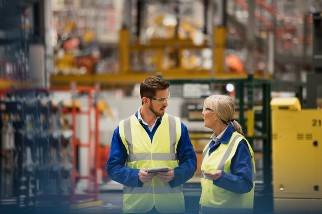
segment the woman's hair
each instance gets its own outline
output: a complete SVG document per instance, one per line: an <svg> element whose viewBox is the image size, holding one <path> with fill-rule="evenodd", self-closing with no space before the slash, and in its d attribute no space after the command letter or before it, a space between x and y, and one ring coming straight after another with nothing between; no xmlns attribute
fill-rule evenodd
<svg viewBox="0 0 322 214"><path fill-rule="evenodd" d="M212 109L222 121L223 123L227 124L231 123L237 132L243 135L243 131L241 126L235 119L234 121L235 108L234 101L230 96L226 95L212 95L208 97L207 97L204 102L204 107Z"/></svg>
<svg viewBox="0 0 322 214"><path fill-rule="evenodd" d="M140 84L140 94L141 98L144 97L153 97L156 95L157 91L162 90L168 89L170 84L167 82L156 76L151 76L147 78Z"/></svg>

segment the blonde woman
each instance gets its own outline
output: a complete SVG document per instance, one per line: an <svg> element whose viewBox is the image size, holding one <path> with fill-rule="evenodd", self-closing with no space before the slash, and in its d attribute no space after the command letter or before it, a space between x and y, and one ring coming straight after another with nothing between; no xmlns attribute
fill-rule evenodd
<svg viewBox="0 0 322 214"><path fill-rule="evenodd" d="M211 139L203 151L203 158L201 167L202 173L201 183L202 191L200 201L200 213L239 213L253 213L254 189L255 188L254 177L255 167L253 150L243 134L242 128L238 122L233 118L235 110L234 101L230 96L222 95L212 95L205 99L203 111L204 126L212 130L213 132Z"/></svg>

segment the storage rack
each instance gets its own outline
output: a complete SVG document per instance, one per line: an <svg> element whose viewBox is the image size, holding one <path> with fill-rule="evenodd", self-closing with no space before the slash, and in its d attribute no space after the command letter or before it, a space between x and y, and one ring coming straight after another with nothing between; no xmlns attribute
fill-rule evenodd
<svg viewBox="0 0 322 214"><path fill-rule="evenodd" d="M10 154L4 157L5 161L1 161L1 205L10 205L15 208L21 208L25 207L32 208L41 201L39 199L45 196L55 194L55 196L61 196L60 175L60 171L61 167L59 163L60 157L59 148L54 155L52 152L53 148L53 142L60 139L60 135L54 136L51 129L54 122L60 123L52 117L59 115L59 111L53 107L52 103L48 98L49 93L45 90L9 90L1 93L0 106L0 113L2 120L2 126L12 127L12 135L1 142L1 154ZM2 136L7 135L2 128Z"/></svg>
<svg viewBox="0 0 322 214"><path fill-rule="evenodd" d="M72 171L72 180L71 203L71 208L75 208L96 205L101 203L98 198L98 187L97 170L99 166L99 110L96 104L96 99L98 95L98 87L91 87L77 86L73 81L71 90L72 98L71 109L65 109L63 114L71 114L72 122L72 141L73 149L72 162L73 166ZM88 134L88 142L82 142L77 136L77 116L84 114L87 118ZM86 154L87 160L87 175L85 175L80 172L79 161L79 156L81 147L87 150ZM88 182L87 187L87 191L81 194L77 192L77 182L80 180L85 180ZM80 108L77 104L79 100L82 96L86 96L87 102L87 106L84 108ZM94 116L94 130L92 130L93 125L92 120L92 116Z"/></svg>
<svg viewBox="0 0 322 214"><path fill-rule="evenodd" d="M72 106L67 112L61 103L54 105L50 99L50 91L39 89L2 90L0 94L0 101L1 131L3 131L3 127L12 127L13 138L14 142L3 140L3 132L1 135L0 190L1 192L0 203L6 210L12 209L18 212L22 210L35 210L35 209L47 211L49 207L54 207L63 211L69 208L75 208L87 206L94 206L101 203L98 199L98 191L97 172L99 161L99 152L98 148L99 134L98 128L99 114L96 104L97 88L92 88L77 87L72 92L75 96L73 97ZM79 114L83 114L87 115L88 119L90 138L88 144L79 141L76 136L76 118ZM76 159L80 147L87 148L88 167L88 175L84 176L79 173L79 160ZM64 135L62 120L62 116L67 113L72 116L72 135L68 136ZM84 95L88 96L88 111L82 111L76 108L77 99L80 95ZM77 194L76 184L81 179L88 179L88 189L82 194ZM94 131L91 130L92 126L92 116L94 116ZM85 201L91 204L80 203Z"/></svg>

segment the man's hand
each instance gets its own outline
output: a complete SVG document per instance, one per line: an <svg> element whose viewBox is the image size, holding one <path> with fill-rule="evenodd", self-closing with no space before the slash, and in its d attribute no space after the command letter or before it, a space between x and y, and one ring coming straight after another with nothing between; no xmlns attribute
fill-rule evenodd
<svg viewBox="0 0 322 214"><path fill-rule="evenodd" d="M216 180L222 176L222 170L218 170L214 173L210 173L204 172L204 175L212 180Z"/></svg>
<svg viewBox="0 0 322 214"><path fill-rule="evenodd" d="M168 182L174 179L174 170L169 168L169 171L167 172L159 172L155 174L155 175L161 179L162 181L167 182Z"/></svg>
<svg viewBox="0 0 322 214"><path fill-rule="evenodd" d="M152 180L154 176L154 174L153 173L149 173L148 174L147 169L140 169L138 174L139 178L140 181L144 183L146 183Z"/></svg>

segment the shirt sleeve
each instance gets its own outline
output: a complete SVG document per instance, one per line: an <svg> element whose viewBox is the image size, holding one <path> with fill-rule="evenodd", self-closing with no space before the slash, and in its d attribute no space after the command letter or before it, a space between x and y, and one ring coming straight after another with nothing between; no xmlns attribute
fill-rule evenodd
<svg viewBox="0 0 322 214"><path fill-rule="evenodd" d="M132 187L136 187L144 185L143 184L139 179L138 177L139 169L133 169L125 166L126 161L128 156L126 149L120 137L119 132L119 127L117 127L114 132L113 134L110 151L109 157L106 164L106 171L109 177L113 180L126 186Z"/></svg>
<svg viewBox="0 0 322 214"><path fill-rule="evenodd" d="M235 193L241 194L249 192L253 186L253 180L252 182L253 173L252 158L246 142L243 140L238 145L236 153L232 159L231 164L231 174L226 173L222 171L222 176L218 179L213 181L214 185Z"/></svg>
<svg viewBox="0 0 322 214"><path fill-rule="evenodd" d="M196 170L197 166L197 160L195 151L191 143L191 142L187 128L182 122L181 125L181 136L178 143L177 148L177 155L179 162L179 166L174 169L175 178L171 181L169 183L171 187L175 187L180 185L192 178Z"/></svg>

